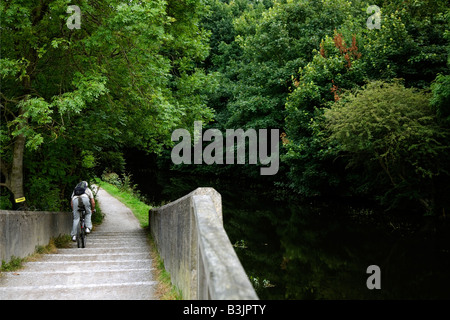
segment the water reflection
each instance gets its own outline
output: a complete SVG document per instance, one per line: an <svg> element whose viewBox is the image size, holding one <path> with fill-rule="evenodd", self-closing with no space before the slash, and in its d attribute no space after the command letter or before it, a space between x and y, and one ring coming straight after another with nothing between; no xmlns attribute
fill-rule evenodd
<svg viewBox="0 0 450 320"><path fill-rule="evenodd" d="M450 263L448 229L427 236L414 234L406 236L392 233L390 229L375 225L375 220L356 219L342 211L350 208L334 206L271 202L261 200L249 207L243 208L230 202L223 206L226 213L225 227L231 239L244 239L246 249L235 248L248 274L259 279L267 279L271 286L264 288L259 280L258 294L263 299L449 299L450 278L448 274ZM366 281L369 276L366 272L369 265L378 265L381 270L381 290L369 290L366 285Z"/></svg>

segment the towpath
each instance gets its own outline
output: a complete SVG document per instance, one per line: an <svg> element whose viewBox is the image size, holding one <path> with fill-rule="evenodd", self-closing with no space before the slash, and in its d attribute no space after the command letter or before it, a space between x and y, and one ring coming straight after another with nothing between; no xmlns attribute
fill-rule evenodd
<svg viewBox="0 0 450 320"><path fill-rule="evenodd" d="M67 249L58 249L57 253L44 255L39 261L32 261L24 263L24 269L12 272L5 272L0 278L0 300L15 299L26 300L30 299L57 300L70 299L74 300L79 299L91 300L128 299L139 300L155 299L156 282L153 275L152 260L146 234L133 214L127 207L104 190L100 189L97 195L98 204L105 215L103 223L94 230L87 238L86 248L77 248L76 243Z"/></svg>

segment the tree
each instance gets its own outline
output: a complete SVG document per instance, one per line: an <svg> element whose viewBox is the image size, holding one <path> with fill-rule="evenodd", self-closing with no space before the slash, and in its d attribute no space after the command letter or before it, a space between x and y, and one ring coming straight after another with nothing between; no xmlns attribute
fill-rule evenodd
<svg viewBox="0 0 450 320"><path fill-rule="evenodd" d="M428 214L434 209L434 200L431 191L434 178L444 173L444 159L449 150L449 146L445 143L450 135L450 131L443 131L436 121L436 116L429 104L430 97L427 93L414 89L406 88L398 82L388 83L378 81L369 83L361 89L343 94L341 99L333 104L324 114L330 135L329 140L336 143L340 153L349 158L347 166L367 167L371 173L370 179L375 179L376 183L385 187L386 193L395 189L394 201L399 201L401 197L406 197L409 201L420 200ZM385 175L376 175L377 170L381 170Z"/></svg>
<svg viewBox="0 0 450 320"><path fill-rule="evenodd" d="M296 77L299 69L305 66L313 58L313 49L318 49L321 39L327 34L332 33L335 28L340 25L350 12L357 12L350 4L343 1L332 2L326 1L309 1L298 0L294 1L274 1L273 6L267 9L261 6L255 6L254 10L249 10L235 20L236 40L242 50L240 62L232 67L239 69L233 92L233 98L228 105L228 109L230 116L227 122L227 126L232 127L262 128L275 127L283 127L285 115L284 107L292 82L292 77Z"/></svg>
<svg viewBox="0 0 450 320"><path fill-rule="evenodd" d="M449 24L449 13L448 2L444 0L417 0L411 1L391 0L381 2L381 28L375 32L366 32L364 43L368 74L372 80L379 79L386 80L396 78L401 78L405 80L405 86L409 87L426 88L435 78L438 73L448 73L447 61L448 57L448 38L446 39L445 34Z"/></svg>
<svg viewBox="0 0 450 320"><path fill-rule="evenodd" d="M340 31L335 30L333 36L325 36L320 43L319 50L314 50L315 55L307 65L299 69L298 76L292 80L292 91L285 102L286 116L285 122L286 134L284 146L285 153L281 160L290 167L287 173L290 188L302 196L317 196L348 195L349 191L342 186L346 179L340 159L336 160L335 150L328 145L325 140L325 133L321 125L324 110L332 101L338 101L343 90L357 87L362 84L366 76L363 67L363 57L361 53L360 36L350 35L345 38Z"/></svg>
<svg viewBox="0 0 450 320"><path fill-rule="evenodd" d="M293 76L291 90L286 100L285 121L286 132L282 162L289 166L288 179L284 184L299 194L307 196L327 195L368 196L376 183L366 178L377 172L357 170L345 170L347 158L338 157L337 150L325 140L326 134L321 125L324 112L336 101L340 100L344 91L362 87L367 80L390 80L403 77L406 87L426 88L438 73L447 74L448 41L445 40L446 20L446 1L393 1L376 3L381 7L381 29L367 29L366 22L368 17L366 10L370 3L364 2L352 2L351 9L340 5L342 20L335 28L324 35L315 49L312 57L306 65L300 68L297 75ZM444 79L439 76L434 85L435 99L436 103L445 97ZM443 110L442 106L436 106L437 110ZM359 183L366 180L366 184Z"/></svg>
<svg viewBox="0 0 450 320"><path fill-rule="evenodd" d="M46 0L38 1L15 0L1 2L1 70L2 84L1 162L2 186L8 188L16 199L24 196L24 156L31 158L38 154L40 148L56 143L61 155L67 155L71 167L90 167L95 161L94 156L101 158L102 154L109 151L120 151L120 147L126 144L157 152L170 143L170 134L173 129L180 126L190 127L194 119L206 122L212 118L212 112L206 105L202 89L206 77L201 70L196 69L196 63L207 55L206 34L198 26L199 15L205 11L203 1L129 1L109 0L80 3L81 23L80 29L69 29L66 24L68 17L66 0ZM67 167L63 171L68 175L75 173Z"/></svg>

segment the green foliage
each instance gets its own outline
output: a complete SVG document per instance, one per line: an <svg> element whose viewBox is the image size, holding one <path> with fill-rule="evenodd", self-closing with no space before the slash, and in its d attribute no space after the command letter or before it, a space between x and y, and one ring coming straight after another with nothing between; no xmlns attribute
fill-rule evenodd
<svg viewBox="0 0 450 320"><path fill-rule="evenodd" d="M2 263L0 269L1 272L9 272L17 270L21 268L23 264L23 259L12 256L9 262L2 261Z"/></svg>
<svg viewBox="0 0 450 320"><path fill-rule="evenodd" d="M434 154L432 150L439 146L437 139L441 136L435 122L432 111L428 104L429 96L422 92L418 92L413 89L407 89L398 83L387 84L380 82L371 82L363 88L358 90L354 93L347 93L329 109L325 111L325 117L331 134L330 139L338 141L340 150L363 157L354 161L363 161L374 160L381 163L383 168L388 174L390 166L410 164L414 166L417 173L422 172L422 175L433 176L432 172L425 170L418 160L429 158L425 156L416 156L410 151L425 152L428 156Z"/></svg>
<svg viewBox="0 0 450 320"><path fill-rule="evenodd" d="M29 205L35 208L46 211L59 211L67 209L67 205L63 202L69 203L69 200L65 200L60 198L61 191L58 187L58 185L54 185L50 177L40 176L33 176L27 183L27 187L28 191L27 196L27 201Z"/></svg>
<svg viewBox="0 0 450 320"><path fill-rule="evenodd" d="M138 186L132 182L132 175L123 173L121 178L117 173L113 172L104 172L101 177L102 181L107 183L117 188L121 192L129 194L135 198L142 202L148 202L138 189Z"/></svg>
<svg viewBox="0 0 450 320"><path fill-rule="evenodd" d="M323 126L323 114L336 101L343 104L343 93L347 90L362 88L366 81L404 78L405 85L421 88L428 87L437 74L447 70L448 43L445 39L447 9L442 1L423 1L411 3L407 2L390 1L381 4L381 28L371 30L365 27L367 3L362 2L352 8L357 12L350 11L344 6L336 10L347 11L353 18L345 17L336 29L323 36L311 59L292 78L292 91L286 100L285 136L283 142L285 152L281 162L289 166L287 180L280 183L305 196L328 195L363 195L370 198L379 196L385 203L395 207L404 206L394 200L400 197L420 199L426 193L432 198L428 192L414 192L423 177L448 177L448 171L434 152L445 158L448 152L442 136L438 139L433 135L443 132L434 121L421 122L423 131L417 133L416 140L422 133L424 140L420 143L411 137L396 142L406 149L416 150L418 159L411 161L415 174L395 183L395 187L379 177L377 166L368 167L348 156L348 150L344 151L338 148L335 143L327 139L327 133ZM446 96L446 85L443 76L438 76L432 87L433 93L432 103L438 112L445 109L442 103ZM433 111L428 107L429 96L420 94L421 111L426 110L428 116L434 119ZM355 107L352 115L355 121L366 116L362 107ZM356 132L348 132L347 139L355 143L359 140ZM402 123L398 122L391 125L394 133L403 130ZM394 175L406 176L400 167L392 168ZM436 163L422 158L431 152ZM429 139L431 144L420 150ZM353 170L348 169L354 164Z"/></svg>
<svg viewBox="0 0 450 320"><path fill-rule="evenodd" d="M436 117L429 104L429 94L413 89L406 88L397 82L387 83L378 81L370 83L354 92L345 93L340 100L333 104L324 114L330 135L331 145L335 142L340 153L344 153L348 159L348 166L367 167L371 173L380 170L386 175L378 178L377 184L385 184L385 177L390 182L391 187L405 189L395 191L409 198L424 201L428 192L421 196L423 190L417 191L418 185L423 184L428 185L435 177L444 173L444 163L443 159L449 150L449 146L444 142L448 141L450 132L444 130L438 125Z"/></svg>
<svg viewBox="0 0 450 320"><path fill-rule="evenodd" d="M436 108L436 113L440 120L447 124L447 128L450 124L450 75L446 75L438 74L435 80L431 85L432 95L431 103L434 108Z"/></svg>
<svg viewBox="0 0 450 320"><path fill-rule="evenodd" d="M341 33L334 31L333 37L326 35L320 44L320 50L315 50L311 61L305 66L299 69L298 78L293 78L292 84L293 88L286 101L285 107L287 116L285 120L286 132L286 138L283 144L285 153L282 157L283 162L289 165L288 178L291 183L290 186L298 193L305 196L329 195L336 193L336 189L340 187L343 179L339 161L335 160L335 151L324 141L324 133L320 125L322 120L323 108L333 101L338 99L342 90L346 88L350 89L362 83L365 76L359 50L359 38L352 36L345 38ZM340 194L346 194L346 189L339 189ZM346 54L352 54L350 58L346 58Z"/></svg>
<svg viewBox="0 0 450 320"><path fill-rule="evenodd" d="M117 187L120 187L122 183L118 174L114 172L110 172L110 173L105 172L101 177L104 182L108 183Z"/></svg>
<svg viewBox="0 0 450 320"><path fill-rule="evenodd" d="M12 208L12 204L10 200L10 196L8 195L2 195L4 194L0 195L0 209L3 210L11 210Z"/></svg>
<svg viewBox="0 0 450 320"><path fill-rule="evenodd" d="M306 65L313 56L313 50L318 48L321 40L325 35L333 32L334 28L343 22L346 16L356 12L348 2L342 1L333 2L325 1L275 1L273 6L267 9L260 5L244 12L239 18L235 19L236 41L243 52L239 62L233 68L239 68L236 84L233 88L234 99L229 102L228 109L230 116L226 125L230 127L264 128L282 126L284 117L284 106L292 81L292 77L296 77L298 70Z"/></svg>
<svg viewBox="0 0 450 320"><path fill-rule="evenodd" d="M71 30L66 27L68 1L54 0L45 2L25 1L4 1L0 5L2 35L0 42L2 97L1 145L2 175L6 178L14 158L13 149L17 137L24 137L26 141L24 183L28 197L36 207L57 208L68 192L68 186L81 179L86 180L97 171L96 167L106 163L117 169L124 165L120 157L123 146L142 148L149 152L161 152L165 146L171 146L170 134L175 128L191 126L193 120L211 121L214 112L206 105L206 84L209 78L198 66L208 53L207 32L198 26L199 19L209 10L202 0L145 1L125 3L115 0L79 3L82 14L81 28ZM48 199L39 199L38 189L44 189Z"/></svg>
<svg viewBox="0 0 450 320"><path fill-rule="evenodd" d="M447 207L438 191L448 185L450 168L442 162L450 155L444 138L449 128L449 26L450 11L446 0L400 1L330 0L167 0L127 2L117 0L85 1L79 4L82 13L81 28L71 30L66 27L68 2L64 0L41 2L23 0L1 2L0 70L2 105L0 129L2 185L13 162L15 141L22 137L26 139L24 158L25 192L33 207L62 208L74 184L80 179L88 180L105 172L125 173L125 148L138 148L167 158L172 145L171 134L175 128L193 128L193 121L202 120L205 128L229 129L236 128L279 128L283 145L277 186L301 196L353 196L378 197L395 208L396 199L405 198L421 199L433 206ZM256 178L248 166L190 166L181 169L190 172ZM381 29L367 29L367 6L377 4L381 10ZM331 126L330 115L342 109L341 119L354 120L354 127L333 127L331 140L324 124ZM383 110L383 89L394 102L404 99L417 107L414 112L404 104L394 104ZM367 104L357 98L365 95L379 97L379 103ZM387 84L398 78L403 79L404 87L391 87ZM431 93L417 92L410 88L431 89ZM2 201L7 208L6 193L2 193ZM38 193L45 188L45 196Z"/></svg>

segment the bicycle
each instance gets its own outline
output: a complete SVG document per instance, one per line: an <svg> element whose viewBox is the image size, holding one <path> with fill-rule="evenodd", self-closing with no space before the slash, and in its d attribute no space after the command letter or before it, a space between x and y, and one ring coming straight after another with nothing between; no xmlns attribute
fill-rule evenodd
<svg viewBox="0 0 450 320"><path fill-rule="evenodd" d="M85 248L86 244L86 230L85 219L86 211L85 207L81 198L78 198L78 210L80 214L80 218L77 229L76 240L78 248Z"/></svg>

